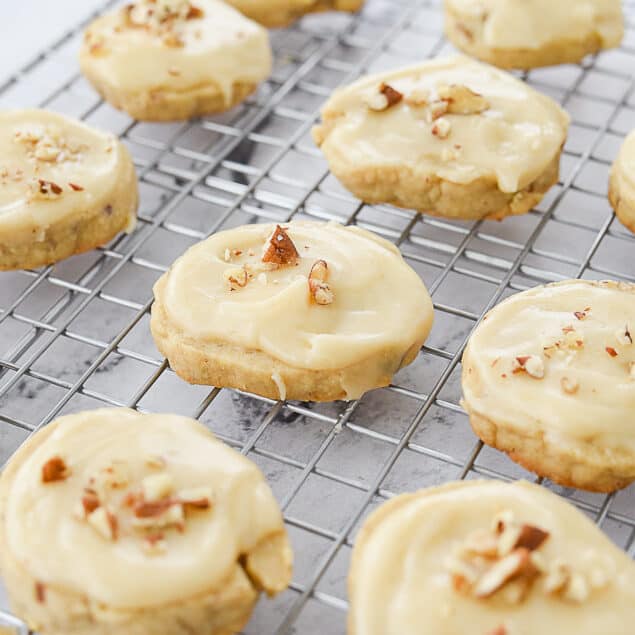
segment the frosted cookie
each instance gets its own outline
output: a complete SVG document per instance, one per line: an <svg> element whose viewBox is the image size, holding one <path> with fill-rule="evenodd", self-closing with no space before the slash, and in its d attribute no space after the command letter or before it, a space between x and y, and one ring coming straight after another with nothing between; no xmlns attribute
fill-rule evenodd
<svg viewBox="0 0 635 635"><path fill-rule="evenodd" d="M138 201L137 181L133 163L127 150L115 137L55 113L42 110L8 110L0 113L0 145L3 149L0 158L0 270L37 267L49 264L107 243L121 231L131 230L134 226Z"/></svg>
<svg viewBox="0 0 635 635"><path fill-rule="evenodd" d="M560 155L567 133L569 117L555 102L506 73L463 56L455 56L364 78L334 93L322 110L322 123L313 129L314 139L324 152L332 172L353 194L368 203L388 203L444 217L465 219L500 218L529 211L558 180Z"/></svg>
<svg viewBox="0 0 635 635"><path fill-rule="evenodd" d="M279 507L257 466L215 438L205 427L191 419L170 415L143 415L128 409L103 409L60 418L31 437L14 456L0 479L0 568L7 587L13 612L43 635L180 635L184 633L228 635L242 630L262 589L272 595L286 588L290 578L292 556Z"/></svg>
<svg viewBox="0 0 635 635"><path fill-rule="evenodd" d="M514 460L534 472L563 485L601 492L609 492L626 486L635 479L635 430L633 423L635 398L635 284L573 280L535 288L512 296L494 308L472 334L463 357L463 403L475 433L486 443L506 452Z"/></svg>
<svg viewBox="0 0 635 635"><path fill-rule="evenodd" d="M354 12L359 10L364 3L364 0L226 0L232 5L248 17L270 28L286 26L306 14L327 11L341 11Z"/></svg>
<svg viewBox="0 0 635 635"><path fill-rule="evenodd" d="M612 167L609 188L609 200L619 219L626 227L635 233L635 130L625 140L620 150L619 154Z"/></svg>
<svg viewBox="0 0 635 635"><path fill-rule="evenodd" d="M255 90L259 82L268 77L271 69L271 53L267 31L219 0L139 0L97 19L87 28L80 56L81 70L106 101L137 119L155 121L178 120L225 111L239 103Z"/></svg>
<svg viewBox="0 0 635 635"><path fill-rule="evenodd" d="M624 20L620 0L445 0L445 32L451 42L466 53L500 67L526 69L550 65L580 62L586 55L619 46L624 34Z"/></svg>
<svg viewBox="0 0 635 635"><path fill-rule="evenodd" d="M334 223L292 221L284 225L249 225L219 233L189 249L155 285L151 327L156 345L178 375L190 383L236 388L274 399L324 401L359 398L365 391L387 385L396 371L413 361L430 330L433 317L432 302L419 276L405 263L395 246L367 231Z"/></svg>
<svg viewBox="0 0 635 635"><path fill-rule="evenodd" d="M542 633L565 635L630 635L635 617L635 565L579 510L544 488L524 482L469 481L453 483L394 498L377 509L368 519L356 538L349 577L349 635L420 635L424 634L535 635Z"/></svg>

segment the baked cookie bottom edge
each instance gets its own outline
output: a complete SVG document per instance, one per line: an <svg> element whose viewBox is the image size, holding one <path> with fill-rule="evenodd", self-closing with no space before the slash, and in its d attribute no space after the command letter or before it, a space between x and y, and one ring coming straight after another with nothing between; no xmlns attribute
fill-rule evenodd
<svg viewBox="0 0 635 635"><path fill-rule="evenodd" d="M352 194L368 204L389 204L429 215L450 219L473 220L500 220L508 216L526 214L541 201L548 190L558 182L561 149L542 173L526 187L514 193L505 193L500 190L494 178L482 177L466 184L453 183L434 174L423 176L406 167L379 166L371 170L364 168L341 169L331 165L331 171Z"/></svg>
<svg viewBox="0 0 635 635"><path fill-rule="evenodd" d="M306 15L330 11L349 12L353 13L360 10L366 0L316 0L305 9L295 10L292 8L282 9L275 11L269 10L265 1L262 7L256 8L254 10L242 11L245 16L268 28L283 28L292 24ZM229 3L241 12L240 2L232 2Z"/></svg>
<svg viewBox="0 0 635 635"><path fill-rule="evenodd" d="M163 290L166 278L161 278L155 286L155 299L151 314L151 331L157 348L168 360L175 373L188 383L232 388L276 400L281 399L304 401L325 402L346 399L348 394L344 388L347 378L363 376L369 363L378 363L386 369L381 381L367 388L369 390L389 385L395 373L415 359L425 339L413 342L404 355L384 351L350 366L338 369L310 370L291 366L261 351L251 350L225 342L207 342L200 344L189 338L169 322L163 303Z"/></svg>

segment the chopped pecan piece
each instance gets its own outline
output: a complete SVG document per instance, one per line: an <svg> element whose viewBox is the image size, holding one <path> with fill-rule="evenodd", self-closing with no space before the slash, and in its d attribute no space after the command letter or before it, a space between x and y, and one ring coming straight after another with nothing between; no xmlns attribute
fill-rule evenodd
<svg viewBox="0 0 635 635"><path fill-rule="evenodd" d="M489 632L487 635L508 635L508 631L504 625L499 625Z"/></svg>
<svg viewBox="0 0 635 635"><path fill-rule="evenodd" d="M579 320L581 321L585 319L587 316L587 312L583 311L576 311L575 313L574 311L574 316Z"/></svg>
<svg viewBox="0 0 635 635"><path fill-rule="evenodd" d="M164 500L153 501L153 502L142 500L134 506L134 512L135 517L140 519L157 517L165 513L169 508L175 504L173 500L169 499L162 499Z"/></svg>
<svg viewBox="0 0 635 635"><path fill-rule="evenodd" d="M143 540L143 547L145 552L149 555L159 555L167 552L167 543L163 533L159 532L160 533L152 533L145 536Z"/></svg>
<svg viewBox="0 0 635 635"><path fill-rule="evenodd" d="M54 456L45 463L42 467L42 483L48 483L57 482L66 480L70 475L70 470L63 459L58 456Z"/></svg>
<svg viewBox="0 0 635 635"><path fill-rule="evenodd" d="M68 184L71 188L72 190L77 192L82 191L84 191L84 188L81 186L74 183L69 182Z"/></svg>
<svg viewBox="0 0 635 635"><path fill-rule="evenodd" d="M144 478L142 484L143 493L145 501L151 503L168 498L172 493L174 489L174 481L171 475L165 471L160 473L151 475Z"/></svg>
<svg viewBox="0 0 635 635"><path fill-rule="evenodd" d="M212 499L212 493L210 488L204 487L199 487L179 491L176 496L176 498L185 508L204 509L208 509L211 507Z"/></svg>
<svg viewBox="0 0 635 635"><path fill-rule="evenodd" d="M226 280L229 284L231 291L246 287L249 280L249 276L246 266L241 267L233 267L225 271L223 275Z"/></svg>
<svg viewBox="0 0 635 635"><path fill-rule="evenodd" d="M473 91L466 86L454 84L454 85L440 87L438 92L440 98L448 104L448 113L461 115L478 114L490 108L489 102L480 94Z"/></svg>
<svg viewBox="0 0 635 635"><path fill-rule="evenodd" d="M624 328L619 329L616 334L616 337L620 345L625 346L629 346L633 344L633 337L631 333L628 323Z"/></svg>
<svg viewBox="0 0 635 635"><path fill-rule="evenodd" d="M518 548L510 554L499 560L480 578L474 588L474 595L479 598L486 598L491 596L499 590L507 583L512 580L521 575L531 575L535 574L535 568L531 561L529 550L524 548Z"/></svg>
<svg viewBox="0 0 635 635"><path fill-rule="evenodd" d="M533 551L537 549L548 539L550 534L538 527L527 524L523 524L520 529L520 533L514 547L517 548L524 548Z"/></svg>
<svg viewBox="0 0 635 635"><path fill-rule="evenodd" d="M262 257L262 262L267 263L273 263L279 265L292 265L296 264L299 258L299 254L293 242L289 236L285 228L278 225L269 239L266 249Z"/></svg>
<svg viewBox="0 0 635 635"><path fill-rule="evenodd" d="M576 380L565 376L561 378L561 386L563 391L568 394L572 395L577 393L579 389L579 382Z"/></svg>
<svg viewBox="0 0 635 635"><path fill-rule="evenodd" d="M328 264L323 260L317 260L312 267L308 277L308 283L310 294L316 303L320 305L327 305L333 303L334 299L333 291L327 282L328 276Z"/></svg>
<svg viewBox="0 0 635 635"><path fill-rule="evenodd" d="M35 594L37 602L41 604L44 604L46 600L46 587L44 583L38 581L35 584Z"/></svg>
<svg viewBox="0 0 635 635"><path fill-rule="evenodd" d="M525 372L530 376L536 379L540 379L544 378L545 372L544 363L541 357L534 355L516 356L513 365L513 372L516 373Z"/></svg>
<svg viewBox="0 0 635 635"><path fill-rule="evenodd" d="M104 538L108 540L113 541L117 539L118 531L118 520L111 512L104 507L99 507L87 516L87 522Z"/></svg>
<svg viewBox="0 0 635 635"><path fill-rule="evenodd" d="M365 98L365 101L370 110L381 112L386 110L402 101L404 95L383 81L378 88L378 92Z"/></svg>
<svg viewBox="0 0 635 635"><path fill-rule="evenodd" d="M191 5L190 5L186 18L188 20L198 19L203 18L204 14L203 10L198 7Z"/></svg>
<svg viewBox="0 0 635 635"><path fill-rule="evenodd" d="M449 120L445 118L441 117L436 120L431 129L432 134L440 139L445 139L449 137L451 130L451 124Z"/></svg>
<svg viewBox="0 0 635 635"><path fill-rule="evenodd" d="M54 182L38 179L39 191L40 194L49 197L57 196L61 195L63 191L61 187Z"/></svg>
<svg viewBox="0 0 635 635"><path fill-rule="evenodd" d="M94 490L89 489L85 489L84 494L81 500L82 505L85 517L86 517L96 510L101 505L100 500L97 494Z"/></svg>
<svg viewBox="0 0 635 635"><path fill-rule="evenodd" d="M618 353L615 348L608 346L605 349L608 354L612 357L617 357L618 355Z"/></svg>

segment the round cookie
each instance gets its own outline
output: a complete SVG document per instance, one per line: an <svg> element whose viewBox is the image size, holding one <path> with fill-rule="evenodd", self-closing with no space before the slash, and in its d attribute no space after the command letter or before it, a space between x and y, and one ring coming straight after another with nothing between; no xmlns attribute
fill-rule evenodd
<svg viewBox="0 0 635 635"><path fill-rule="evenodd" d="M89 250L106 243L122 231L131 231L135 224L138 201L137 181L134 167L128 151L114 136L91 128L80 122L45 110L9 110L0 113L0 146L4 149L0 161L0 270L40 267Z"/></svg>
<svg viewBox="0 0 635 635"><path fill-rule="evenodd" d="M283 227L272 225L249 225L218 233L188 250L155 285L151 327L156 345L178 375L190 383L236 388L274 399L321 401L358 398L366 391L389 384L394 373L414 360L430 330L433 317L432 302L419 276L407 265L394 245L360 228L330 223L292 221Z"/></svg>
<svg viewBox="0 0 635 635"><path fill-rule="evenodd" d="M306 14L327 11L338 11L355 12L359 10L364 3L364 0L308 0L262 0L226 0L246 16L270 28L282 27L287 26Z"/></svg>
<svg viewBox="0 0 635 635"><path fill-rule="evenodd" d="M471 336L463 358L463 404L475 433L486 443L503 451L526 468L559 484L599 492L609 492L626 486L635 479L635 430L633 423L635 398L635 284L572 280L538 287L512 296L491 310Z"/></svg>
<svg viewBox="0 0 635 635"><path fill-rule="evenodd" d="M624 19L620 0L511 0L445 0L445 30L447 38L458 48L472 56L500 67L524 69L560 64L580 62L586 55L619 46L624 34Z"/></svg>
<svg viewBox="0 0 635 635"><path fill-rule="evenodd" d="M192 419L171 415L143 415L128 409L102 409L60 418L31 437L14 456L0 479L0 566L14 612L42 635L178 635L185 633L228 635L242 630L262 589L272 595L286 588L290 579L292 557L280 510L260 470L253 463L215 438L205 427Z"/></svg>
<svg viewBox="0 0 635 635"><path fill-rule="evenodd" d="M138 0L97 19L87 29L80 55L81 70L106 101L140 120L157 121L180 120L225 111L244 100L271 71L271 53L267 31L219 0Z"/></svg>
<svg viewBox="0 0 635 635"><path fill-rule="evenodd" d="M624 142L611 170L609 188L609 200L617 216L624 225L633 232L635 232L635 130L629 134Z"/></svg>
<svg viewBox="0 0 635 635"><path fill-rule="evenodd" d="M354 194L367 203L387 203L443 217L464 219L499 218L528 212L558 180L560 155L567 133L569 117L555 102L506 73L463 56L452 56L381 74L366 77L334 93L322 110L322 123L313 129L314 140L326 155L332 173Z"/></svg>
<svg viewBox="0 0 635 635"><path fill-rule="evenodd" d="M369 517L356 538L349 577L349 635L410 635L435 634L506 635L552 633L563 635L630 635L635 617L635 565L580 511L543 487L523 482L472 481L452 483L391 499Z"/></svg>

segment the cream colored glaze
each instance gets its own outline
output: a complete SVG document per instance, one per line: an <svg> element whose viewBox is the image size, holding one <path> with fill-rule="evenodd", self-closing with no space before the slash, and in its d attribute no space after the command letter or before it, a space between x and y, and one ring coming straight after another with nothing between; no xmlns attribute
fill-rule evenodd
<svg viewBox="0 0 635 635"><path fill-rule="evenodd" d="M621 344L616 333L627 325L635 341L635 286L579 281L566 281L514 295L493 309L472 335L468 346L474 381L464 382L465 400L471 411L532 436L542 434L553 442L567 444L568 439L591 441L608 448L615 447L635 451L635 429L632 422L635 409L635 375L629 374L629 365L635 362L635 344ZM515 356L536 355L544 358L545 379L535 379L524 373L513 374L512 366ZM571 326L583 337L584 347L545 356L543 348L564 337L562 329ZM579 384L576 394L567 394L560 385L564 377ZM574 314L591 307L589 315L580 321ZM612 347L618 355L613 357L605 350Z"/></svg>
<svg viewBox="0 0 635 635"><path fill-rule="evenodd" d="M10 110L0 113L0 146L3 150L0 160L0 231L18 230L30 225L38 228L43 236L45 229L56 221L109 203L113 191L120 180L128 177L130 159L126 149L113 135L93 129L82 123L45 110ZM16 133L26 132L57 133L67 144L80 149L76 154L65 152L67 158L61 161L46 161L29 158L27 145L16 140ZM53 182L61 187L64 193L51 200L33 199L29 194L32 184L38 179ZM68 183L82 186L84 191L74 191ZM133 213L130 220L130 228L134 227L135 217ZM13 178L17 171L21 172L21 178ZM1 176L5 169L9 176Z"/></svg>
<svg viewBox="0 0 635 635"><path fill-rule="evenodd" d="M616 175L619 192L621 198L627 200L631 205L635 200L635 130L628 135L621 148L615 165L614 172Z"/></svg>
<svg viewBox="0 0 635 635"><path fill-rule="evenodd" d="M136 93L151 90L185 91L211 83L216 84L229 103L233 84L238 82L257 83L267 78L271 70L271 53L267 31L235 10L219 0L197 0L193 4L205 12L202 18L184 21L181 26L182 47L168 47L161 38L142 28L127 27L124 8L103 16L92 23L85 35L84 50L86 62L110 85L123 91ZM89 53L91 46L102 44L95 55Z"/></svg>
<svg viewBox="0 0 635 635"><path fill-rule="evenodd" d="M629 558L614 546L604 534L576 509L542 487L523 482L508 484L490 481L451 484L414 495L405 495L402 504L391 512L380 509L369 519L367 533L363 530L353 556L350 632L356 635L455 635L459 634L488 635L503 623L510 635L535 635L542 632L563 635L630 635L635 617L635 567ZM570 603L544 594L537 583L521 606L506 605L499 599L477 600L466 597L453 590L445 562L449 554L475 529L489 529L495 514L503 510L512 510L518 522L526 522L548 531L551 535L540 550L548 561L560 556L572 564L575 571L586 575L597 567L609 576L610 582L606 589L594 591L590 599L581 604Z"/></svg>
<svg viewBox="0 0 635 635"><path fill-rule="evenodd" d="M310 369L340 369L364 360L379 351L400 351L404 354L416 342L424 338L431 328L433 313L431 300L421 279L404 261L394 245L362 229L331 223L293 221L285 225L300 255L299 264L255 275L245 288L231 291L223 276L225 270L248 263L259 265L263 248L275 226L271 225L250 225L219 233L193 247L174 263L168 275L165 296L165 308L172 323L198 341L221 341L264 352L294 367ZM329 270L329 282L335 294L335 302L326 306L319 306L310 299L307 277L317 259L326 260ZM349 398L356 397L368 387L367 378L351 378ZM226 262L226 249L243 251L241 255Z"/></svg>
<svg viewBox="0 0 635 635"><path fill-rule="evenodd" d="M557 156L566 137L569 117L556 103L505 72L463 56L454 56L427 62L399 70L366 77L335 93L323 109L323 115L341 114L321 145L331 162L371 169L377 166L407 166L423 178L431 173L455 183L469 183L482 177L494 177L503 192L512 193L523 189L536 179ZM432 102L440 86L454 84L463 85L484 96L491 107L481 114L464 115L452 114L443 115L451 123L451 133L446 140L431 134L431 124L426 118L426 108L408 105L407 98L414 91L427 95ZM370 111L364 100L375 93L383 81L405 95L404 100L385 111L378 112ZM460 147L456 158L447 158L447 152L454 153L457 143Z"/></svg>
<svg viewBox="0 0 635 635"><path fill-rule="evenodd" d="M538 49L547 44L560 41L565 38L573 40L582 40L595 34L600 37L602 47L607 48L618 46L623 36L623 18L620 0L446 0L446 7L458 17L465 16L472 19L476 17L484 20L484 43L488 46L501 49Z"/></svg>
<svg viewBox="0 0 635 635"><path fill-rule="evenodd" d="M253 463L215 438L204 426L187 418L171 415L143 415L127 409L104 409L66 417L53 433L23 464L17 474L4 511L9 550L37 580L49 585L60 585L116 609L150 607L187 598L215 588L230 571L239 557L268 535L283 528L281 513L261 472ZM214 502L212 509L187 519L186 532L166 531L167 553L148 557L142 548L139 538L124 530L116 542L108 542L86 523L75 518L74 511L90 476L113 460L123 460L129 464L133 483L138 487L142 477L157 472L144 463L148 456L163 456L178 489L211 486ZM73 472L65 482L45 484L41 482L41 466L55 455L61 456Z"/></svg>

